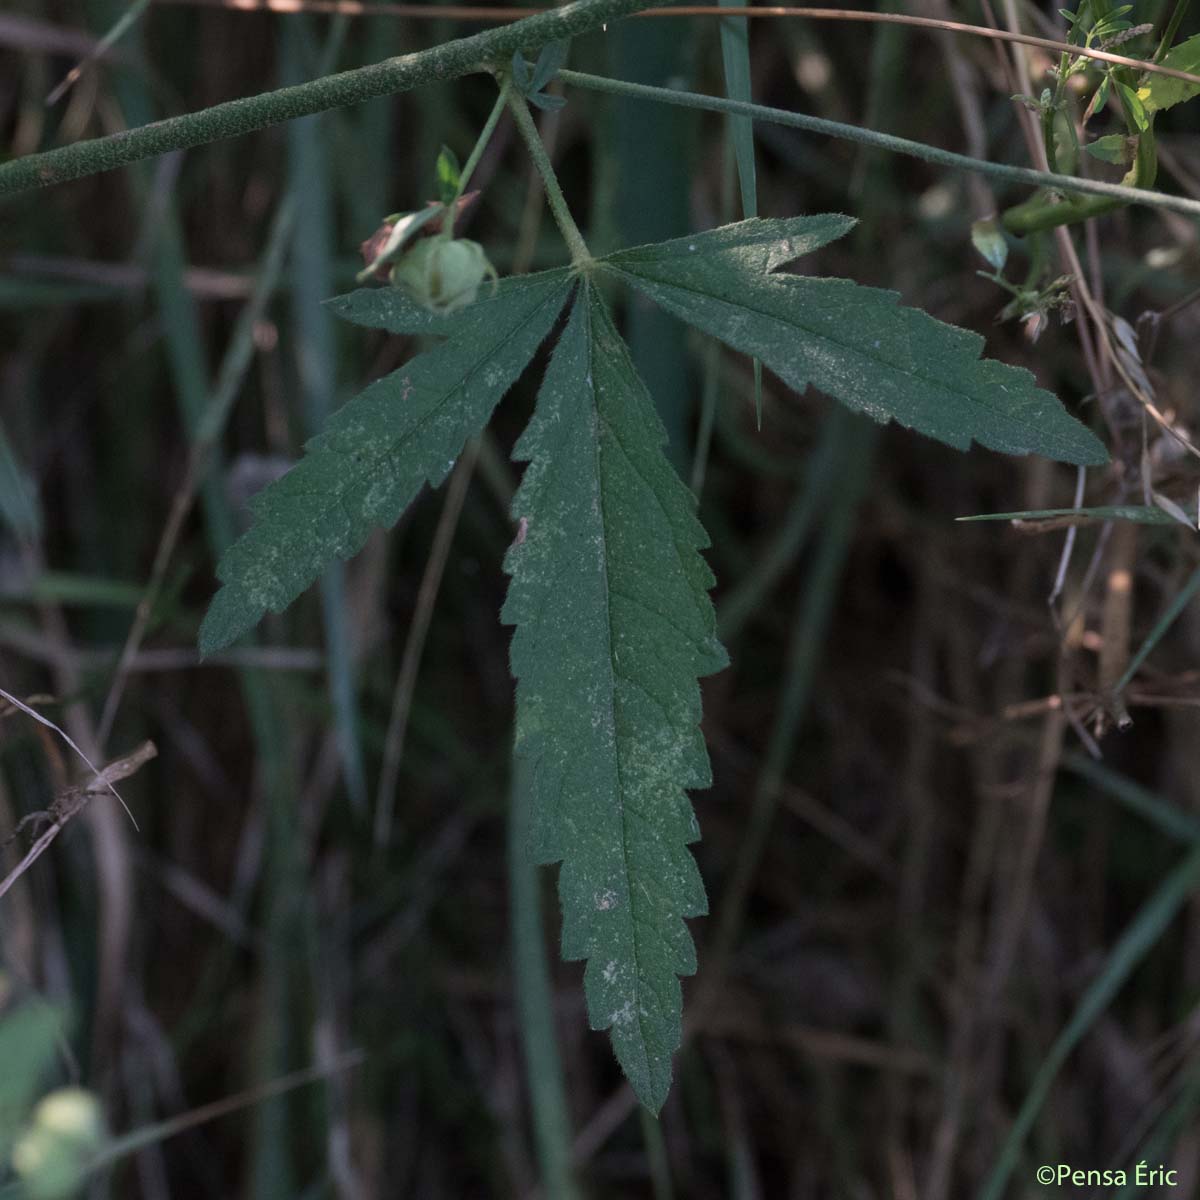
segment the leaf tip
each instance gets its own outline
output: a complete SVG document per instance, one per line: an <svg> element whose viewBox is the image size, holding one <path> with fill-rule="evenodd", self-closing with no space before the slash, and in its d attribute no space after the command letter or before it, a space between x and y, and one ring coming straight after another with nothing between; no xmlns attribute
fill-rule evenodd
<svg viewBox="0 0 1200 1200"><path fill-rule="evenodd" d="M201 624L198 636L198 647L202 660L228 647L253 626L255 619L246 620L244 605L239 603L232 587L227 585L220 589L214 598Z"/></svg>
<svg viewBox="0 0 1200 1200"><path fill-rule="evenodd" d="M1108 449L1102 440L1089 429L1081 424L1082 435L1078 440L1078 444L1073 457L1063 459L1077 466L1091 467L1107 465L1111 460Z"/></svg>
<svg viewBox="0 0 1200 1200"><path fill-rule="evenodd" d="M671 1055L666 1056L665 1062L638 1055L624 1054L619 1040L613 1037L613 1046L618 1062L640 1104L653 1116L657 1118L664 1106L670 1092L673 1077Z"/></svg>

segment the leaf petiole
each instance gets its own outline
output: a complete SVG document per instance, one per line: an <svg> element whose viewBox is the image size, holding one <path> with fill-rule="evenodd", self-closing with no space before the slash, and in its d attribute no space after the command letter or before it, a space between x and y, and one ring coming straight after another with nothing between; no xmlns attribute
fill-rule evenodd
<svg viewBox="0 0 1200 1200"><path fill-rule="evenodd" d="M570 212L560 185L524 98L515 88L508 93L508 104L513 114L515 123L525 142L535 166L541 176L549 207L569 249L573 266L583 268L590 264L593 260L581 233Z"/></svg>
<svg viewBox="0 0 1200 1200"><path fill-rule="evenodd" d="M441 236L447 240L451 239L458 209L458 204L494 133L506 105L511 87L511 81L505 77L501 82L499 95L460 174L454 199L447 207L447 214Z"/></svg>

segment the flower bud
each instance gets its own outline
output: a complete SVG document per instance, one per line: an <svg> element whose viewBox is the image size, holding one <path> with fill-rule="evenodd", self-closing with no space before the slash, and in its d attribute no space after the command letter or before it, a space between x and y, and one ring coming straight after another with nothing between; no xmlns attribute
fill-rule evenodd
<svg viewBox="0 0 1200 1200"><path fill-rule="evenodd" d="M62 1200L73 1195L82 1183L89 1159L102 1148L105 1138L104 1125L98 1101L94 1095L80 1088L69 1087L57 1090L46 1096L34 1109L31 1123L21 1135L12 1149L12 1166L24 1183L25 1194L33 1200Z"/></svg>
<svg viewBox="0 0 1200 1200"><path fill-rule="evenodd" d="M397 263L392 273L392 282L405 289L416 302L435 312L450 313L473 303L485 278L498 278L480 243L465 239L447 240L435 237L418 241Z"/></svg>

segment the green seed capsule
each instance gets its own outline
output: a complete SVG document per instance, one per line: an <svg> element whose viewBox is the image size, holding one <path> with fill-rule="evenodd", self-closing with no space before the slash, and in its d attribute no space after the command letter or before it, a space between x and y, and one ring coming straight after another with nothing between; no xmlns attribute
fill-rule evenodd
<svg viewBox="0 0 1200 1200"><path fill-rule="evenodd" d="M401 287L418 303L434 312L449 313L473 303L485 278L497 279L496 273L480 244L467 239L445 240L438 236L417 241L398 261L391 275L392 283Z"/></svg>

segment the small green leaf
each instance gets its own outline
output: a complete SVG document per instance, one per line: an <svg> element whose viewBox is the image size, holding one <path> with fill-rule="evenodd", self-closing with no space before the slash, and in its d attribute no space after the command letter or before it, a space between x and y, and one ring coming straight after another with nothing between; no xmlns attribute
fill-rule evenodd
<svg viewBox="0 0 1200 1200"><path fill-rule="evenodd" d="M532 77L532 69L522 52L518 50L513 55L511 62L511 72L514 85L524 96L530 89Z"/></svg>
<svg viewBox="0 0 1200 1200"><path fill-rule="evenodd" d="M561 40L547 45L542 49L535 65L531 67L519 50L513 55L511 71L513 83L516 89L529 103L542 110L553 111L562 108L567 101L561 96L546 94L543 90L553 79L566 61L570 44L569 40Z"/></svg>
<svg viewBox="0 0 1200 1200"><path fill-rule="evenodd" d="M542 48L532 73L529 88L530 93L539 92L548 85L566 63L570 44L569 38L549 43Z"/></svg>
<svg viewBox="0 0 1200 1200"><path fill-rule="evenodd" d="M437 159L436 170L441 203L446 206L453 204L458 197L461 178L461 168L456 155L448 146L443 145Z"/></svg>
<svg viewBox="0 0 1200 1200"><path fill-rule="evenodd" d="M564 97L545 94L542 89L551 82L566 61L570 44L569 40L559 40L543 47L535 64L532 68L519 50L513 55L511 69L513 83L517 90L534 106L544 110L557 110L566 104Z"/></svg>
<svg viewBox="0 0 1200 1200"><path fill-rule="evenodd" d="M557 111L566 105L566 97L541 92L531 94L526 98L531 105L545 111Z"/></svg>
<svg viewBox="0 0 1200 1200"><path fill-rule="evenodd" d="M1165 109L1200 95L1200 86L1180 79L1156 73L1146 73L1137 94L1148 112ZM1160 65L1193 74L1200 74L1200 34L1196 34L1171 49L1162 59Z"/></svg>
<svg viewBox="0 0 1200 1200"><path fill-rule="evenodd" d="M1110 134L1085 145L1085 150L1089 155L1106 162L1121 165L1129 163L1132 159L1130 139L1120 134Z"/></svg>
<svg viewBox="0 0 1200 1200"><path fill-rule="evenodd" d="M1002 271L1008 256L1008 243L998 223L994 218L973 222L971 229L971 239L975 248L996 271Z"/></svg>
<svg viewBox="0 0 1200 1200"><path fill-rule="evenodd" d="M937 321L920 310L898 307L895 293L864 287L847 280L769 273L775 268L844 233L851 223L847 217L828 215L780 221L749 221L663 244L617 252L600 261L676 316L757 358L800 393L811 384L882 423L890 419L964 450L973 442L1011 454L1038 453L1067 462L1089 465L1108 461L1104 445L1026 371L979 357L984 340L976 334Z"/></svg>
<svg viewBox="0 0 1200 1200"><path fill-rule="evenodd" d="M199 630L201 653L212 654L252 628L267 610L281 612L335 559L355 554L373 527L393 525L423 483L439 484L449 472L465 441L484 426L497 402L518 377L551 328L570 290L570 273L560 270L504 281L496 295L440 320L458 336L420 355L366 389L334 415L326 430L308 443L303 460L250 502L256 523L222 558L217 573L223 583ZM350 298L345 306L362 313L365 303Z"/></svg>
<svg viewBox="0 0 1200 1200"><path fill-rule="evenodd" d="M1117 80L1113 80L1131 119L1139 132L1145 132L1149 127L1149 117L1144 104L1142 100L1133 88Z"/></svg>
<svg viewBox="0 0 1200 1200"><path fill-rule="evenodd" d="M588 960L584 984L592 1028L610 1028L615 1053L641 1102L656 1113L666 1098L681 1031L681 976L695 972L695 951L683 918L706 913L706 895L688 845L700 835L685 789L709 786L710 769L699 725L701 710L697 679L726 665L707 592L714 580L698 551L708 544L688 491L661 451L665 431L597 292L585 282L579 292L541 388L534 417L513 452L529 463L512 509L524 532L505 558L512 581L501 619L517 626L510 653L517 684L517 751L531 762L533 782L532 849L538 862L563 861L559 877L564 958Z"/></svg>

